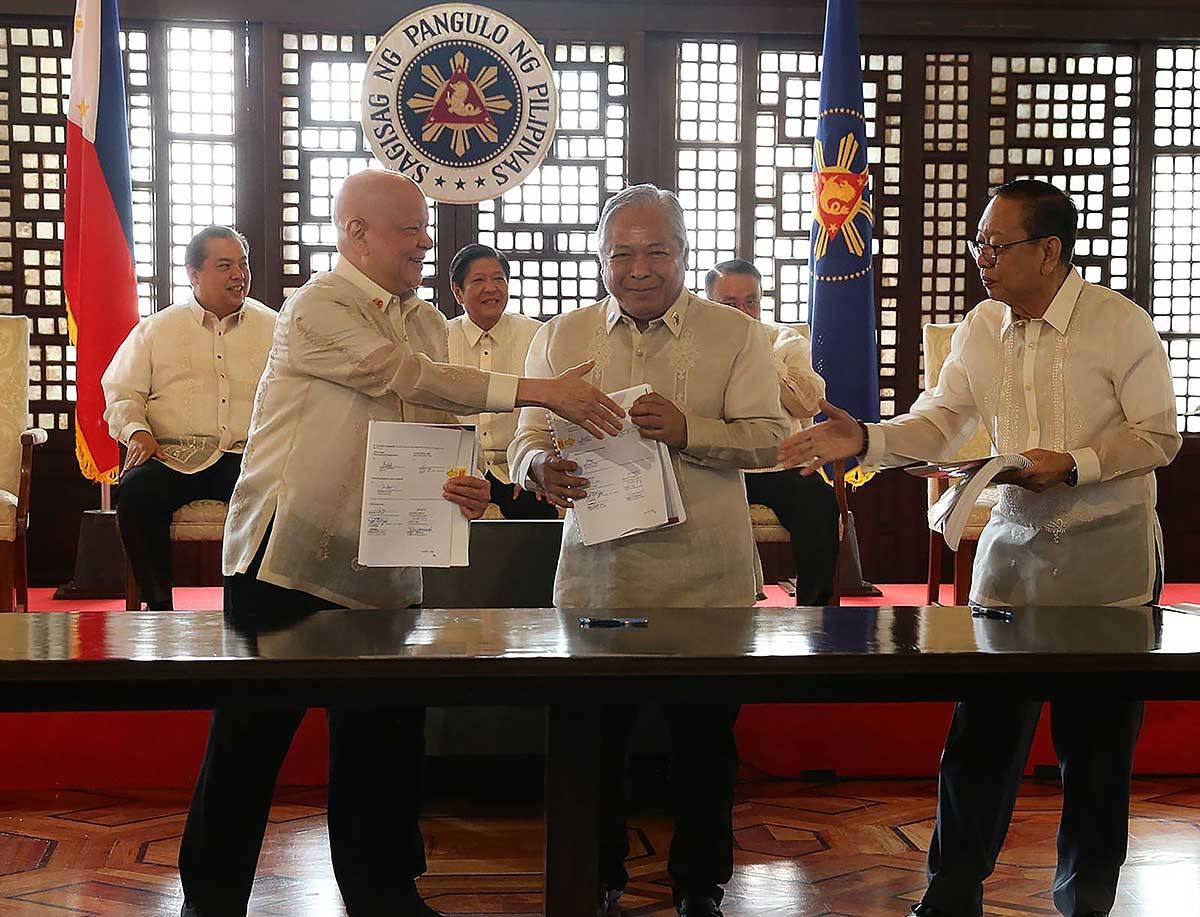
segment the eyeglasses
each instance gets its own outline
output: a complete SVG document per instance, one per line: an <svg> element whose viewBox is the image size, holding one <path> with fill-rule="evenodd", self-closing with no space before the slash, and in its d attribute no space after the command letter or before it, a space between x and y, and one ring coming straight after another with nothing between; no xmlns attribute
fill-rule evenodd
<svg viewBox="0 0 1200 917"><path fill-rule="evenodd" d="M1004 251L1012 247L1053 237L1052 235L1044 235L1011 242L998 244L982 243L972 240L967 240L966 245L971 256L977 261L989 266L995 265Z"/></svg>

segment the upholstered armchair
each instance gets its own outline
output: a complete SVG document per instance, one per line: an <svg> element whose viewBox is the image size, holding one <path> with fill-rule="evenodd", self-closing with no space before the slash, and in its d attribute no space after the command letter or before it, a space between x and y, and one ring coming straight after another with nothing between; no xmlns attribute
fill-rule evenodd
<svg viewBox="0 0 1200 917"><path fill-rule="evenodd" d="M991 511L998 501L999 491L995 485L984 489L970 515L954 560L954 603L963 606L969 598L972 569L978 541L990 518ZM927 389L937 385L941 370L949 354L951 339L959 323L931 324L923 326L924 369ZM929 560L927 582L927 604L937 604L939 599L943 553L946 549L942 534L929 529ZM988 456L992 450L986 430L982 424L954 456L953 460L969 460ZM928 483L928 506L932 506L948 487L946 479L930 479Z"/></svg>
<svg viewBox="0 0 1200 917"><path fill-rule="evenodd" d="M30 322L26 316L0 316L0 612L13 611L15 590L17 611L28 611L28 589L26 535L28 524L30 487L33 447L46 442L47 434L39 429L26 429L28 411Z"/></svg>

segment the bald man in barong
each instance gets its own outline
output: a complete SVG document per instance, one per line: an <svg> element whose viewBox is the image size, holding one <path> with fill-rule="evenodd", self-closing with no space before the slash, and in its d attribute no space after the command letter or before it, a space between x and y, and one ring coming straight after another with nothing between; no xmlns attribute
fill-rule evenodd
<svg viewBox="0 0 1200 917"><path fill-rule="evenodd" d="M241 473L232 495L224 538L225 612L235 625L265 631L320 608L404 608L422 602L421 570L414 568L365 568L356 562L369 421L429 421L447 414L512 411L521 406L541 406L600 435L618 433L622 409L582 377L593 367L588 362L551 379L531 379L446 364L447 324L439 311L416 296L425 257L432 247L426 198L415 183L399 174L371 169L347 178L334 201L339 260L333 271L316 274L284 303L254 406ZM414 880L427 869L418 818L424 718L423 707L328 709L330 760L328 819L332 866L350 917L426 917L437 914L420 897ZM185 917L227 917L246 913L277 774L305 709L216 708L179 853ZM490 495L485 479L449 479L442 494L470 520L482 516Z"/></svg>

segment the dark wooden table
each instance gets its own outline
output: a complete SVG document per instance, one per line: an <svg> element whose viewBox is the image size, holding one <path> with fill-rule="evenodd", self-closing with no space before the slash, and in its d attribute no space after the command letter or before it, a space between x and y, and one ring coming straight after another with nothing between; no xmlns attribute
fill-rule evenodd
<svg viewBox="0 0 1200 917"><path fill-rule="evenodd" d="M219 612L105 612L0 614L0 710L175 709L235 705L529 704L548 707L546 775L546 912L549 917L593 917L595 896L593 765L595 758L591 708L606 702L735 699L745 702L956 699L981 694L1044 697L1081 692L1147 698L1200 699L1200 617L1160 608L1015 608L1010 620L973 617L968 608L681 609L621 611L650 618L648 628L581 629L578 613L548 609L328 611L285 622L263 613L257 622L228 620Z"/></svg>

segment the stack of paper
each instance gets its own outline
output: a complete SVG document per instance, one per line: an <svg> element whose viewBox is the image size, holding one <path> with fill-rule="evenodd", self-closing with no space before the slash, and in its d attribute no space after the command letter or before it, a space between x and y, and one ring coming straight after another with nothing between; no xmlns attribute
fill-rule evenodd
<svg viewBox="0 0 1200 917"><path fill-rule="evenodd" d="M598 439L579 426L554 416L554 430L560 454L581 466L578 475L588 480L586 499L575 501L574 510L584 544L592 545L655 529L682 523L686 516L668 447L663 443L643 438L626 416L618 436ZM612 393L611 397L627 411L639 397L652 391L647 384Z"/></svg>
<svg viewBox="0 0 1200 917"><path fill-rule="evenodd" d="M930 528L943 534L947 547L957 552L966 524L983 490L1002 472L1009 470L1024 470L1033 464L1027 457L1019 454L1005 454L968 462L918 466L905 469L918 476L931 477L946 477L958 481L945 492L929 510Z"/></svg>
<svg viewBox="0 0 1200 917"><path fill-rule="evenodd" d="M369 426L360 531L358 561L362 566L447 567L468 565L469 523L458 506L444 499L442 493L446 478L471 474L476 466L476 437L473 425L445 425L372 421Z"/></svg>

